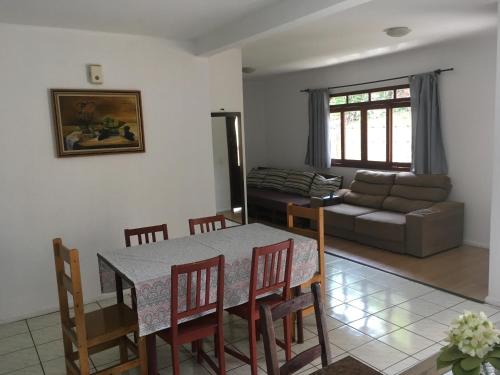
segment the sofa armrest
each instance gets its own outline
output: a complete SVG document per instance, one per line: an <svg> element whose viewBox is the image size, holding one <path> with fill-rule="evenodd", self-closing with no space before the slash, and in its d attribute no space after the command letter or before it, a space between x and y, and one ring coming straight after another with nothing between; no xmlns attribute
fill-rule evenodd
<svg viewBox="0 0 500 375"><path fill-rule="evenodd" d="M464 204L456 202L447 201L438 203L429 208L411 212L406 215L406 252L414 256L423 257L448 249L462 245L463 241L464 221Z"/></svg>

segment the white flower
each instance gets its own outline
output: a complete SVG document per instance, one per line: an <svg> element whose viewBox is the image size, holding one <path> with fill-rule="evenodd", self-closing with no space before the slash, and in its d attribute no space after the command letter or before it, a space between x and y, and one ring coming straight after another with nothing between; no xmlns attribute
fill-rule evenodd
<svg viewBox="0 0 500 375"><path fill-rule="evenodd" d="M461 352L472 357L484 358L495 346L500 343L500 331L495 328L492 322L488 320L487 316L482 311L478 314L466 311L451 323L447 339L451 346L456 345Z"/></svg>

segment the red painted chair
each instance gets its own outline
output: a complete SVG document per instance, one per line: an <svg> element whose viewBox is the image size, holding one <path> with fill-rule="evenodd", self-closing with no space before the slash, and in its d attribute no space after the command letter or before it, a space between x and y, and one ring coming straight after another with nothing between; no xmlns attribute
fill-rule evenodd
<svg viewBox="0 0 500 375"><path fill-rule="evenodd" d="M189 223L190 233L192 235L196 234L196 227L199 227L201 233L213 231L226 228L226 221L224 215L217 215L215 216L205 217L201 218L189 219ZM217 223L220 223L220 228L217 228Z"/></svg>
<svg viewBox="0 0 500 375"><path fill-rule="evenodd" d="M204 359L216 373L220 375L225 374L224 340L223 327L224 269L224 255L194 263L172 266L171 271L171 327L158 333L161 338L171 345L173 369L173 374L178 375L180 371L179 366L179 347L187 343L196 343L198 362ZM215 340L214 344L218 360L218 367L203 350L202 339L213 335ZM216 277L217 288L215 301L210 301L210 290ZM205 315L186 321L185 320L201 314Z"/></svg>
<svg viewBox="0 0 500 375"><path fill-rule="evenodd" d="M157 233L162 233L163 237L163 240L168 240L168 231L167 224L162 224L160 225L130 229L124 229L124 232L126 247L131 247L131 241L133 237L136 237L138 246L143 244L143 237L145 243L148 244L151 242L157 242ZM131 290L132 310L137 311L137 305L136 292L134 287Z"/></svg>
<svg viewBox="0 0 500 375"><path fill-rule="evenodd" d="M132 247L131 242L132 237L136 236L138 245L143 245L143 235L144 237L144 242L147 244L151 242L157 242L156 233L163 233L163 240L168 240L168 229L166 224L162 224L160 225L130 229L125 229L124 232L125 237L126 247Z"/></svg>
<svg viewBox="0 0 500 375"><path fill-rule="evenodd" d="M227 353L251 365L251 375L257 375L257 338L260 315L259 310L260 305L264 304L271 307L290 299L290 293L293 246L293 239L268 246L254 248L253 251L250 280L249 301L245 304L231 308L227 310L230 314L234 314L248 321L249 341L250 350L249 357L228 347L225 348ZM291 359L291 324L290 315L283 317L284 341L276 340L276 343L285 350L287 360ZM282 293L276 294L277 291Z"/></svg>

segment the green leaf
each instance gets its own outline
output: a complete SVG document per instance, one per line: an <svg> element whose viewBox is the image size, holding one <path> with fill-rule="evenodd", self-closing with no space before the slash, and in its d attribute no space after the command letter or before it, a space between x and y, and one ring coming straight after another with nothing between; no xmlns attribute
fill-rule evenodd
<svg viewBox="0 0 500 375"><path fill-rule="evenodd" d="M438 370L449 367L454 363L452 362L447 362L441 361L438 357L437 362L437 368Z"/></svg>
<svg viewBox="0 0 500 375"><path fill-rule="evenodd" d="M480 367L482 361L480 358L474 357L469 357L461 360L460 363L461 368L466 371L471 371L478 367Z"/></svg>
<svg viewBox="0 0 500 375"><path fill-rule="evenodd" d="M485 361L490 363L495 368L500 370L500 359L493 357L487 357Z"/></svg>
<svg viewBox="0 0 500 375"><path fill-rule="evenodd" d="M495 348L495 349L488 353L487 356L489 357L500 358L500 348Z"/></svg>
<svg viewBox="0 0 500 375"><path fill-rule="evenodd" d="M466 371L461 367L460 362L456 362L453 366L452 369L453 375L480 375L480 367L475 368L470 371Z"/></svg>
<svg viewBox="0 0 500 375"><path fill-rule="evenodd" d="M447 347L443 348L438 358L439 358L440 361L447 362L451 363L459 359L465 358L468 356L467 355L461 352L456 346L451 346L453 347Z"/></svg>

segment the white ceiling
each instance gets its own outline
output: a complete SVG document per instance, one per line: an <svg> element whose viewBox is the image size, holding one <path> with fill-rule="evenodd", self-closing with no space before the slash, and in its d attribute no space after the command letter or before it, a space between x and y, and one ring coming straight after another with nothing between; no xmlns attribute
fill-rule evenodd
<svg viewBox="0 0 500 375"><path fill-rule="evenodd" d="M322 67L418 47L494 28L497 24L497 0L0 0L0 22L146 35L166 38L177 42L188 43L191 51L209 54L231 47L243 47L243 65L255 68L256 72L248 77ZM414 31L403 38L389 38L381 30L393 26L408 26Z"/></svg>
<svg viewBox="0 0 500 375"><path fill-rule="evenodd" d="M30 25L46 26L123 33L159 36L178 41L184 42L203 35L228 23L268 5L278 2L278 0L0 0L0 22Z"/></svg>
<svg viewBox="0 0 500 375"><path fill-rule="evenodd" d="M375 0L359 6L280 32L243 45L243 64L257 69L255 73L247 77L322 67L418 47L478 32L496 26L497 22L496 8L497 0ZM381 30L394 26L408 26L414 31L403 38L389 38Z"/></svg>

